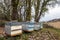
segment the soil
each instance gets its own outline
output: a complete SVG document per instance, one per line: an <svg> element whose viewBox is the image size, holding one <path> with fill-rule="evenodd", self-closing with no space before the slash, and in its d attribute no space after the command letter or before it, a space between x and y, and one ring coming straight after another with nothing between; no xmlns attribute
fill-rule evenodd
<svg viewBox="0 0 60 40"><path fill-rule="evenodd" d="M2 37L7 36L5 34L4 27L0 27L0 37Z"/></svg>
<svg viewBox="0 0 60 40"><path fill-rule="evenodd" d="M0 27L0 34L3 34L4 30L4 27Z"/></svg>

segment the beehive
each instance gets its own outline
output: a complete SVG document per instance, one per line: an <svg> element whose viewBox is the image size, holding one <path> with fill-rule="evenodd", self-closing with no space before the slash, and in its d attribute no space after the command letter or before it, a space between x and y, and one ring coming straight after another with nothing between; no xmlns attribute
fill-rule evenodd
<svg viewBox="0 0 60 40"><path fill-rule="evenodd" d="M22 25L23 27L21 28L25 31L30 32L34 31L34 23L27 22Z"/></svg>
<svg viewBox="0 0 60 40"><path fill-rule="evenodd" d="M35 23L34 26L34 30L38 30L43 28L43 23Z"/></svg>
<svg viewBox="0 0 60 40"><path fill-rule="evenodd" d="M10 36L14 36L22 34L22 27L20 23L18 22L8 22L10 23L6 23L5 26L5 33Z"/></svg>

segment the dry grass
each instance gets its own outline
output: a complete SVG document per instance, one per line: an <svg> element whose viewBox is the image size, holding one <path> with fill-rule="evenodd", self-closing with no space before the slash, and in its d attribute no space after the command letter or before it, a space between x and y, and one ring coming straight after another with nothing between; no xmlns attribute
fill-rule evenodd
<svg viewBox="0 0 60 40"><path fill-rule="evenodd" d="M60 29L60 21L55 21L57 22L49 22L45 24L48 24L49 26L53 26L52 27Z"/></svg>

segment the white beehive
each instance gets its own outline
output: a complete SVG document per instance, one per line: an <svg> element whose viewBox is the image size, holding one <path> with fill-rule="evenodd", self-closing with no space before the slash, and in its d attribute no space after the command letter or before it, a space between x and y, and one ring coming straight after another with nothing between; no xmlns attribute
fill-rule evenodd
<svg viewBox="0 0 60 40"><path fill-rule="evenodd" d="M43 28L43 23L35 23L34 26L34 30L38 30Z"/></svg>
<svg viewBox="0 0 60 40"><path fill-rule="evenodd" d="M22 27L20 23L16 22L9 22L11 23L6 23L5 26L5 33L10 36L14 36L22 34Z"/></svg>

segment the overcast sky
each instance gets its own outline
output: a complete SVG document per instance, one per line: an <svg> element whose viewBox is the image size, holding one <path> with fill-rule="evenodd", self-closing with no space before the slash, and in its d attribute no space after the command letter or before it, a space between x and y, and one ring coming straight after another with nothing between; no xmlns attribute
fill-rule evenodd
<svg viewBox="0 0 60 40"><path fill-rule="evenodd" d="M54 7L49 9L48 13L46 13L44 17L41 18L41 21L48 21L53 19L57 19L60 18L60 6L55 5L57 6Z"/></svg>

